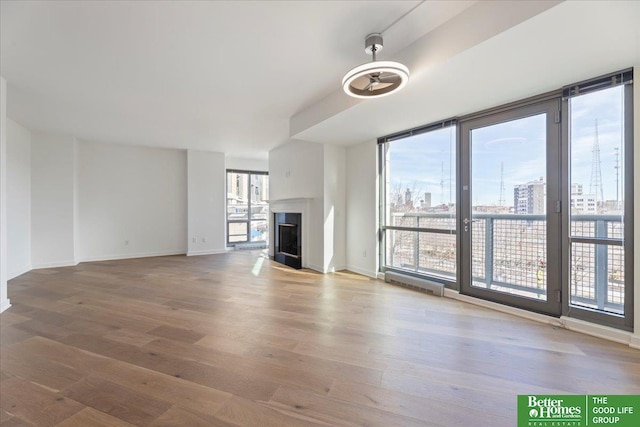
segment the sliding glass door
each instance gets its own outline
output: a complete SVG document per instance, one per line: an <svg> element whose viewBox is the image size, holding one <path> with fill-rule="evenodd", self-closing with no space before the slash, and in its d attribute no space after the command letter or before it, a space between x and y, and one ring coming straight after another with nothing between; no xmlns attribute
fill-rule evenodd
<svg viewBox="0 0 640 427"><path fill-rule="evenodd" d="M380 138L380 270L416 276L443 284L464 294L553 316L564 315L626 330L633 330L633 196L633 71L628 69L576 83L546 94L464 117L445 120Z"/></svg>
<svg viewBox="0 0 640 427"><path fill-rule="evenodd" d="M462 262L461 292L486 299L553 315L559 315L561 311L560 260L560 198L559 175L560 149L559 100L552 100L479 117L461 122L462 166L461 222Z"/></svg>

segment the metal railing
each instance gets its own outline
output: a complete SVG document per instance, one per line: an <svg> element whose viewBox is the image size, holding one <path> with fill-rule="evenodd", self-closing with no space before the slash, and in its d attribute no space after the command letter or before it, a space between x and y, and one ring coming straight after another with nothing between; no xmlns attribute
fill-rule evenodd
<svg viewBox="0 0 640 427"><path fill-rule="evenodd" d="M570 239L571 247L571 260L570 291L572 304L585 305L591 308L623 314L624 310L624 241L624 224L620 215L572 215Z"/></svg>
<svg viewBox="0 0 640 427"><path fill-rule="evenodd" d="M547 290L547 224L545 215L477 213L473 215L472 231L471 266L474 286L517 294L534 298L545 298ZM619 215L580 215L572 217L571 228L570 303L622 314L624 303L624 269L623 224ZM386 240L386 266L393 268L455 281L457 275L456 218L454 213L391 213L391 224L383 228Z"/></svg>

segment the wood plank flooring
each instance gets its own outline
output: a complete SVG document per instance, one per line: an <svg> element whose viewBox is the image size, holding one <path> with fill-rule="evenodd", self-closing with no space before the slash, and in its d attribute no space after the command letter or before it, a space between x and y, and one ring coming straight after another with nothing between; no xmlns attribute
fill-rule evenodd
<svg viewBox="0 0 640 427"><path fill-rule="evenodd" d="M443 298L438 298L346 272L324 275L306 270L293 270L265 259L262 251L239 251L226 254L195 257L177 256L80 264L76 267L36 270L9 281L9 296L14 306L0 316L0 426L9 426L459 426L513 426L516 422L516 394L640 394L640 352L624 346Z"/></svg>

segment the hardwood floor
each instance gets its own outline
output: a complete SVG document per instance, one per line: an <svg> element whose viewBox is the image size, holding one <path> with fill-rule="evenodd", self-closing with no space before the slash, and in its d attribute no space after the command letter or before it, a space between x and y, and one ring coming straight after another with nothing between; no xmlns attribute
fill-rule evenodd
<svg viewBox="0 0 640 427"><path fill-rule="evenodd" d="M191 257L164 257L80 264L76 267L36 270L9 281L9 296L14 306L0 316L1 335L0 384L0 426L317 426L321 425L416 426L512 426L516 424L516 394L640 394L640 352L624 346L443 298L438 298L346 272L324 275L306 270L293 270L265 259L259 251L240 251L222 255Z"/></svg>

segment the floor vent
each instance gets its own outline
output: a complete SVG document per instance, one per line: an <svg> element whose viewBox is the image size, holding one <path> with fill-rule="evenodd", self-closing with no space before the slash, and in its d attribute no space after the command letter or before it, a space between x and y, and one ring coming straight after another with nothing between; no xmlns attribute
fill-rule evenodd
<svg viewBox="0 0 640 427"><path fill-rule="evenodd" d="M385 281L388 283L394 284L413 289L433 294L434 295L442 297L444 294L444 285L439 283L424 279L387 271L389 272L385 272Z"/></svg>
<svg viewBox="0 0 640 427"><path fill-rule="evenodd" d="M235 250L246 250L265 249L266 247L267 246L263 243L244 243L242 244L236 244L235 246Z"/></svg>

